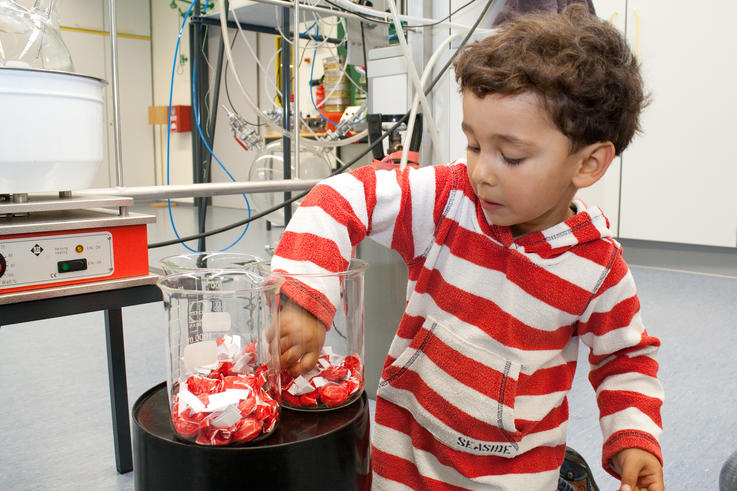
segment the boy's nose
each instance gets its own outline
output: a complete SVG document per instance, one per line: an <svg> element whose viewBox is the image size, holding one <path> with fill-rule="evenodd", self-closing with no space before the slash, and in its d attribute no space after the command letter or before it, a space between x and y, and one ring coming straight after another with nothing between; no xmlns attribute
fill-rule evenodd
<svg viewBox="0 0 737 491"><path fill-rule="evenodd" d="M497 183L497 178L493 168L493 163L482 157L474 168L473 175L474 179L477 183L489 186L495 186Z"/></svg>

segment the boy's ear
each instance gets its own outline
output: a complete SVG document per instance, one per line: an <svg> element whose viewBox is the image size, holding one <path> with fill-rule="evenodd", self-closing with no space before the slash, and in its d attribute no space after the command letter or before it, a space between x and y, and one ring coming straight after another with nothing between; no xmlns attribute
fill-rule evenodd
<svg viewBox="0 0 737 491"><path fill-rule="evenodd" d="M606 141L592 144L585 147L579 151L580 159L579 167L573 178L573 184L578 188L584 188L593 185L604 175L615 156L615 148L612 142Z"/></svg>

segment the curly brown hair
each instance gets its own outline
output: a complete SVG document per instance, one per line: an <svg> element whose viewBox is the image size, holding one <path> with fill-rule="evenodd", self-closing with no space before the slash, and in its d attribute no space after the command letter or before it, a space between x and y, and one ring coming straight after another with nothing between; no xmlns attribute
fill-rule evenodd
<svg viewBox="0 0 737 491"><path fill-rule="evenodd" d="M590 14L583 5L570 5L562 14L533 14L521 16L502 25L497 33L465 47L454 62L456 78L462 92L469 91L482 98L488 94L515 95L530 91L540 95L553 122L570 140L573 152L591 143L611 141L618 156L627 146L639 130L639 114L647 102L638 63L621 33L611 25Z"/></svg>

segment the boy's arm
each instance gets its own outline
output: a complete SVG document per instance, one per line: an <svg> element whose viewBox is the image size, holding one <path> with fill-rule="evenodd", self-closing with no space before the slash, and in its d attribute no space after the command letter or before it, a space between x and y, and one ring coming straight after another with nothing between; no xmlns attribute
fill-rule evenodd
<svg viewBox="0 0 737 491"><path fill-rule="evenodd" d="M379 171L367 166L355 171L326 179L317 185L305 198L289 223L272 258L272 270L296 274L310 273L314 276L302 276L299 281L288 280L282 285L281 292L318 319L325 326L330 326L340 299L338 277L324 275L348 269L354 246L368 236L377 242L397 250L407 262L422 253L432 239L436 216L443 208L435 206L446 182L451 182L449 166L429 167L399 171Z"/></svg>
<svg viewBox="0 0 737 491"><path fill-rule="evenodd" d="M621 459L620 452L626 449L643 449L656 458L658 466L662 467L662 457L659 440L662 429L660 410L663 400L663 389L657 377L658 366L656 356L660 341L649 335L643 325L634 280L618 248L609 272L581 318L578 328L580 339L590 348L589 361L591 366L589 379L596 393L604 442L602 456L604 469L616 477L625 469L613 467L612 463ZM631 474L629 466L626 473Z"/></svg>

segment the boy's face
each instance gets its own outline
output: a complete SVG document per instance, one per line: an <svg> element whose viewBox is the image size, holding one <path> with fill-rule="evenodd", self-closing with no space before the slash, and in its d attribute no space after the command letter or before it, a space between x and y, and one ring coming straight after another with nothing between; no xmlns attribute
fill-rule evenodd
<svg viewBox="0 0 737 491"><path fill-rule="evenodd" d="M578 153L570 153L570 141L552 122L539 97L532 93L509 96L490 94L480 98L466 90L463 96L463 119L462 128L468 140L467 159L469 179L488 220L495 225L510 226L514 237L545 229L571 217L570 203L576 191L573 181L582 160Z"/></svg>

